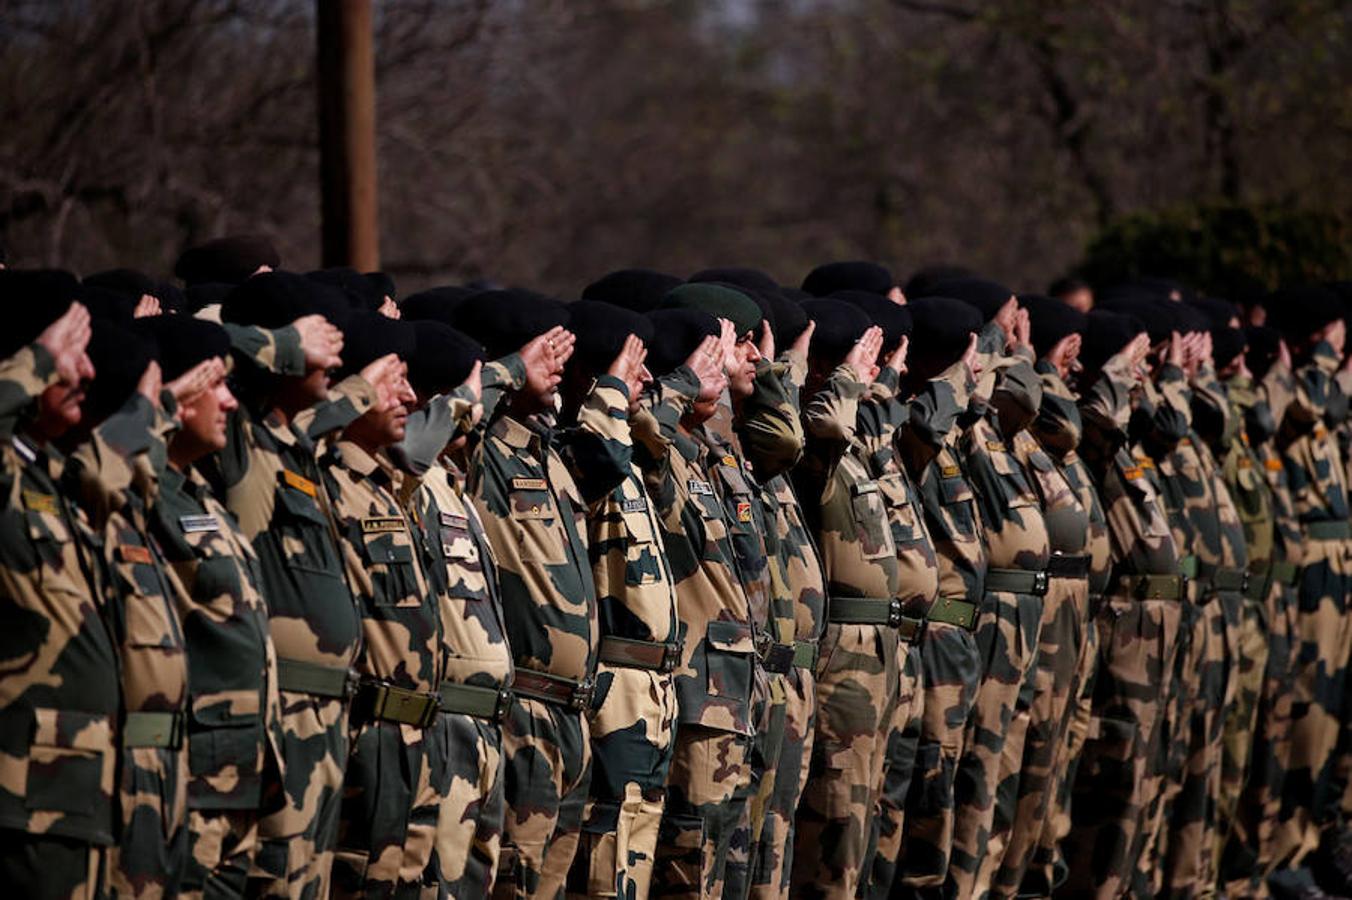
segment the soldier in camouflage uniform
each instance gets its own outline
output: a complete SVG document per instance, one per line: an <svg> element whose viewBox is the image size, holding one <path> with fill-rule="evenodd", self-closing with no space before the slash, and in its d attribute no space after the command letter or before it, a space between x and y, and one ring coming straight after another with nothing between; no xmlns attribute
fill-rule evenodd
<svg viewBox="0 0 1352 900"><path fill-rule="evenodd" d="M724 509L713 492L708 451L691 433L713 414L725 382L722 374L727 342L719 340L720 326L713 316L690 308L653 312L654 340L647 363L658 378L633 423L635 450L657 516L676 588L683 657L675 673L678 722L654 874L653 895L667 897L721 897L724 861L745 801L733 798L751 782L748 755L752 726L751 698L754 650L750 609L739 582ZM707 382L698 377L699 355L708 356L720 373Z"/></svg>
<svg viewBox="0 0 1352 900"><path fill-rule="evenodd" d="M1298 612L1292 650L1295 657L1290 752L1275 850L1278 864L1298 869L1323 840L1323 831L1333 822L1340 798L1332 796L1335 750L1343 709L1344 678L1350 649L1348 599L1352 592L1352 534L1349 530L1347 488L1336 436L1324 425L1326 406L1333 393L1333 377L1344 349L1346 327L1337 297L1314 288L1283 291L1269 299L1270 317L1292 346L1296 360L1292 393L1272 409L1280 424L1275 441L1284 465L1296 515L1301 525L1304 556L1297 591Z"/></svg>
<svg viewBox="0 0 1352 900"><path fill-rule="evenodd" d="M0 518L2 627L15 643L9 655L29 662L9 668L0 683L3 788L0 792L0 880L25 897L96 897L106 890L107 848L114 838L113 794L120 700L116 642L103 616L104 580L84 515L58 490L65 459L32 431L34 426L63 420L67 428L78 411L79 384L95 375L84 349L90 339L89 313L70 302L76 290L74 278L10 271L0 273L0 294L10 311L0 353L0 464L5 503Z"/></svg>
<svg viewBox="0 0 1352 900"><path fill-rule="evenodd" d="M250 878L261 882L251 889L276 897L326 893L336 837L344 770L348 755L348 704L352 683L351 669L361 637L361 617L348 586L316 460L321 440L366 412L377 401L376 389L365 376L348 377L329 394L327 370L338 365L342 339L331 327L345 320L344 301L323 287L291 273L275 272L251 278L228 295L221 310L235 347L235 388L241 407L228 418L226 447L198 465L257 553L278 663L278 683L283 714L283 797L265 797L265 807L278 807L260 822L261 843ZM261 343L250 339L242 324L271 329ZM365 372L380 381L387 377L387 361Z"/></svg>
<svg viewBox="0 0 1352 900"><path fill-rule="evenodd" d="M1254 357L1265 368L1249 373L1245 356L1238 359L1243 366L1226 383L1235 415L1244 423L1241 438L1251 461L1248 471L1256 474L1256 480L1247 476L1240 457L1235 458L1235 496L1249 539L1250 573L1248 597L1257 607L1266 661L1255 711L1253 740L1249 755L1248 775L1241 790L1225 841L1220 866L1220 883L1232 897L1258 891L1275 866L1275 838L1281 810L1283 784L1290 755L1290 729L1292 713L1291 679L1294 663L1292 637L1296 632L1296 583L1302 551L1300 524L1296 517L1284 467L1274 444L1277 424L1267 397L1287 398L1292 392L1290 367L1273 365L1261 355ZM1261 385L1255 375L1266 376Z"/></svg>
<svg viewBox="0 0 1352 900"><path fill-rule="evenodd" d="M1126 893L1132 879L1150 797L1145 794L1148 765L1159 751L1163 703L1170 689L1184 589L1176 548L1156 482L1130 452L1127 433L1132 396L1149 343L1135 319L1097 310L1089 315L1081 357L1086 370L1081 402L1084 430L1079 452L1096 479L1106 514L1115 570L1095 617L1099 661L1094 683L1093 706L1076 775L1070 809L1073 823L1063 845L1068 871L1064 889L1074 895L1110 897Z"/></svg>
<svg viewBox="0 0 1352 900"><path fill-rule="evenodd" d="M861 458L862 445L855 441L859 399L876 374L876 357L882 345L882 332L861 309L835 299L806 301L804 309L817 326L809 348L809 372L803 416L808 437L804 459L794 474L800 496L820 499L805 510L820 547L827 586L827 624L817 671L818 715L809 778L798 813L793 879L795 893L805 896L853 897L866 867L871 821L882 787L884 762L905 651L895 632L901 622L900 573L883 495Z"/></svg>
<svg viewBox="0 0 1352 900"><path fill-rule="evenodd" d="M160 316L145 320L144 326L156 341L164 377L173 381L206 364L212 376L207 386L178 405L183 428L170 439L150 529L187 593L178 599L188 661L189 713L186 734L190 774L187 784L190 844L182 896L242 897L259 842L258 825L265 785L275 798L280 781L283 739L276 664L255 552L223 505L213 497L193 463L223 447L225 418L238 406L224 381L230 350L230 336L218 325L179 316Z"/></svg>
<svg viewBox="0 0 1352 900"><path fill-rule="evenodd" d="M1089 557L1088 590L1084 606L1074 610L1074 632L1069 642L1074 646L1074 673L1069 689L1070 701L1049 782L1043 786L1047 804L1041 829L1037 834L1021 835L1014 831L1004 864L996 876L993 890L1005 892L1018 883L1022 893L1047 896L1064 875L1065 863L1060 857L1060 845L1070 828L1070 791L1092 714L1093 684L1098 658L1096 615L1112 576L1111 548L1103 505L1089 470L1078 451L1084 426L1074 396L1063 381L1058 366L1064 365L1065 356L1056 361L1042 359L1036 365L1043 382L1043 404L1030 430L1075 493L1087 519L1086 553ZM1038 842L1029 854L1019 850L1029 838ZM1028 869L1016 883L1015 877L1023 865ZM1066 651L1065 644L1054 658L1059 660ZM1052 634L1062 634L1060 628L1053 625Z"/></svg>
<svg viewBox="0 0 1352 900"><path fill-rule="evenodd" d="M1040 500L1051 552L1039 634L1036 664L1024 686L1016 710L1013 729L1024 731L1022 753L1006 752L1000 764L996 810L988 850L976 877L976 893L1012 897L1019 891L1025 869L1045 825L1057 771L1067 762L1060 751L1065 744L1071 700L1077 690L1088 618L1090 514L1079 493L1030 428L1016 432L1010 445ZM1020 296L1020 306L1029 310L1032 345L1039 358L1036 367L1043 390L1037 420L1055 418L1055 409L1044 417L1042 410L1070 395L1060 377L1074 365L1085 321L1083 315L1058 301ZM1012 751L1012 737L1005 746Z"/></svg>
<svg viewBox="0 0 1352 900"><path fill-rule="evenodd" d="M602 397L590 399L578 416L599 439L582 448L567 445L551 427L558 373L545 380L533 379L495 414L469 474L469 488L498 561L504 612L515 665L514 701L502 725L507 807L499 891L512 890L519 896L554 896L562 890L577 849L591 774L591 751L586 713L592 701L599 625L585 523L585 504L612 489L622 478L630 447L625 437L627 397L617 410ZM484 344L491 356L500 356L566 322L566 310L561 304L501 290L471 297L456 310L456 324ZM560 367L571 351L571 338L556 360ZM588 473L581 483L573 477L579 466Z"/></svg>
<svg viewBox="0 0 1352 900"><path fill-rule="evenodd" d="M670 565L658 537L658 525L637 466L627 457L621 483L587 506L587 527L591 567L596 586L601 633L594 699L589 721L593 764L591 793L583 819L581 843L566 885L569 895L584 897L645 897L649 892L670 762L676 703L672 672L679 657L675 596ZM576 452L592 441L620 440L628 444L628 429L617 423L639 411L644 383L644 343L652 338L652 324L642 315L599 302L584 301L570 306L570 328L578 337L577 349L565 374L565 415L580 419L571 434L570 451ZM578 416L584 403L619 414L606 434L589 431L586 415Z"/></svg>
<svg viewBox="0 0 1352 900"><path fill-rule="evenodd" d="M986 565L980 520L974 506L973 494L956 449L956 419L968 407L976 356L976 333L982 326L980 314L958 301L923 297L908 304L914 321L909 383L913 389L946 372L930 392L920 393L908 404L909 420L896 432L896 450L914 484L938 561L939 595L931 605L921 643L921 717L905 814L905 829L892 893L902 897L939 896L948 871L954 830L954 780L982 669L974 633L978 623L975 598L982 596Z"/></svg>
<svg viewBox="0 0 1352 900"><path fill-rule="evenodd" d="M1027 314L1019 311L1012 291L992 282L968 279L935 288L977 308L987 320L980 337L987 367L964 421L959 447L982 520L987 564L977 640L983 671L955 782L956 819L950 875L951 887L964 896L974 893L996 813L1002 754L1020 759L1032 695L1031 675L1035 663L1050 554L1046 526L1032 482L1013 451L1013 439L1035 415L1041 400L1041 384L1032 368L1033 354L1028 342ZM1011 356L1003 353L1007 345L1015 351Z"/></svg>

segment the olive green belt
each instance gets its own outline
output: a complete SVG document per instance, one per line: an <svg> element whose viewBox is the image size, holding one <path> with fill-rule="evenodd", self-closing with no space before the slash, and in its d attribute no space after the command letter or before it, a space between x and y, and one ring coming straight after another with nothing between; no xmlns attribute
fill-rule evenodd
<svg viewBox="0 0 1352 900"><path fill-rule="evenodd" d="M840 624L867 624L884 625L897 628L901 637L909 642L914 642L923 630L924 620L904 614L902 602L896 598L884 599L878 598L833 597L828 602L827 617L829 622Z"/></svg>
<svg viewBox="0 0 1352 900"><path fill-rule="evenodd" d="M349 668L324 665L311 662L279 657L278 662L278 689L325 697L345 699L351 696L357 685L357 675Z"/></svg>
<svg viewBox="0 0 1352 900"><path fill-rule="evenodd" d="M365 717L372 719L410 725L423 728L432 722L438 707L438 694L411 690L375 681L363 681L353 701L353 715L358 718Z"/></svg>
<svg viewBox="0 0 1352 900"><path fill-rule="evenodd" d="M1256 601L1265 600L1273 584L1293 585L1299 580L1300 567L1290 562L1282 561L1268 564L1254 566L1250 571L1250 576L1245 592L1246 598Z"/></svg>
<svg viewBox="0 0 1352 900"><path fill-rule="evenodd" d="M817 641L795 641L793 645L794 650L793 667L815 669L819 651Z"/></svg>
<svg viewBox="0 0 1352 900"><path fill-rule="evenodd" d="M1209 594L1213 590L1217 592L1243 592L1246 588L1248 580L1248 573L1244 570L1236 568L1217 566L1198 562L1196 577L1203 595Z"/></svg>
<svg viewBox="0 0 1352 900"><path fill-rule="evenodd" d="M949 624L971 631L975 631L978 619L979 610L977 605L960 598L938 597L929 609L927 616L928 621Z"/></svg>
<svg viewBox="0 0 1352 900"><path fill-rule="evenodd" d="M437 694L439 712L466 715L497 721L502 719L510 705L512 697L511 691L504 688L490 688L459 683L445 682L440 685Z"/></svg>
<svg viewBox="0 0 1352 900"><path fill-rule="evenodd" d="M167 712L133 711L126 714L122 729L122 745L128 748L148 747L175 748L181 746L185 727L185 716L180 712Z"/></svg>
<svg viewBox="0 0 1352 900"><path fill-rule="evenodd" d="M681 652L681 644L658 642L614 636L605 636L601 638L598 653L598 661L611 665L649 670L661 673L670 673L680 664Z"/></svg>
<svg viewBox="0 0 1352 900"><path fill-rule="evenodd" d="M1182 600L1186 595L1187 577L1182 575L1149 575L1122 575L1117 577L1117 585L1122 592L1141 599Z"/></svg>
<svg viewBox="0 0 1352 900"><path fill-rule="evenodd" d="M1352 538L1352 524L1345 520L1322 520L1303 523L1307 535L1310 539L1319 540L1340 540Z"/></svg>
<svg viewBox="0 0 1352 900"><path fill-rule="evenodd" d="M987 571L984 584L987 591L1017 593L1028 595L1041 596L1046 594L1048 586L1048 572L1015 569L993 568Z"/></svg>

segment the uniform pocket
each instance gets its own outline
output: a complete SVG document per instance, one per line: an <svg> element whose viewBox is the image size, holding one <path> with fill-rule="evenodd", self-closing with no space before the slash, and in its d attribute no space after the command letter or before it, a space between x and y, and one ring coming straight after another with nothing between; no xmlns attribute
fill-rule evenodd
<svg viewBox="0 0 1352 900"><path fill-rule="evenodd" d="M939 479L941 502L944 508L944 514L949 526L950 538L961 543L975 541L977 536L973 494L969 484L961 476Z"/></svg>
<svg viewBox="0 0 1352 900"><path fill-rule="evenodd" d="M851 484L851 501L853 514L859 537L861 554L864 559L888 558L895 555L895 551L884 498L876 483L870 481Z"/></svg>
<svg viewBox="0 0 1352 900"><path fill-rule="evenodd" d="M413 548L402 541L405 535L390 533L363 534L363 553L374 590L374 604L379 607L419 607L422 601L414 571Z"/></svg>
<svg viewBox="0 0 1352 900"><path fill-rule="evenodd" d="M625 569L626 583L630 585L644 585L656 583L661 577L659 557L655 544L653 532L647 516L641 512L628 512L622 514L623 527L626 537L626 565Z"/></svg>
<svg viewBox="0 0 1352 900"><path fill-rule="evenodd" d="M707 689L710 696L745 700L751 696L754 643L749 626L741 623L715 620L708 623L706 635Z"/></svg>
<svg viewBox="0 0 1352 900"><path fill-rule="evenodd" d="M510 516L515 526L519 554L522 560L552 565L560 565L566 562L565 548L566 544L562 534L563 528L556 508L547 491L514 490L509 494Z"/></svg>
<svg viewBox="0 0 1352 900"><path fill-rule="evenodd" d="M112 751L111 729L108 717L103 715L39 708L34 710L35 730L29 749L24 799L27 809L88 814L104 791L105 764Z"/></svg>

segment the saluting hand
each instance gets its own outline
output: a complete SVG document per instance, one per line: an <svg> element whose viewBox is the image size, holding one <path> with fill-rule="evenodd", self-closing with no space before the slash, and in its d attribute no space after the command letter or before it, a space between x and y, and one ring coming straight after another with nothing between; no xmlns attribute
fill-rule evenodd
<svg viewBox="0 0 1352 900"><path fill-rule="evenodd" d="M199 363L165 385L180 406L186 404L208 388L225 374L225 366L220 357L213 357Z"/></svg>
<svg viewBox="0 0 1352 900"><path fill-rule="evenodd" d="M304 355L307 368L311 370L338 368L341 364L341 351L343 347L343 339L341 331L325 319L322 315L316 314L302 317L292 323L292 327L298 332L301 349Z"/></svg>
<svg viewBox="0 0 1352 900"><path fill-rule="evenodd" d="M874 367L882 344L882 331L880 327L875 325L867 329L851 349L842 362L854 371L858 379L866 384L870 382L873 376Z"/></svg>
<svg viewBox="0 0 1352 900"><path fill-rule="evenodd" d="M707 336L697 347L684 364L693 371L699 380L700 388L698 399L705 400L716 400L726 386L720 339L714 336Z"/></svg>
<svg viewBox="0 0 1352 900"><path fill-rule="evenodd" d="M82 364L86 359L85 352L92 334L90 315L87 308L79 303L72 303L68 310L40 334L36 340L54 359L57 374L62 383L69 385L78 384L82 377Z"/></svg>

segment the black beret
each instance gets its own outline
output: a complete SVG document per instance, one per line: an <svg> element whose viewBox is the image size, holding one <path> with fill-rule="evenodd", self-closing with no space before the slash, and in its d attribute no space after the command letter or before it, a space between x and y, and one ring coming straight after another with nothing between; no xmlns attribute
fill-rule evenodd
<svg viewBox="0 0 1352 900"><path fill-rule="evenodd" d="M957 299L980 311L984 321L990 321L1014 295L1013 291L998 283L987 279L971 277L942 281L932 288L932 295Z"/></svg>
<svg viewBox="0 0 1352 900"><path fill-rule="evenodd" d="M1268 313L1267 324L1275 328L1296 344L1302 344L1314 333L1345 314L1340 296L1326 288L1312 285L1308 286L1286 288L1269 295L1265 303Z"/></svg>
<svg viewBox="0 0 1352 900"><path fill-rule="evenodd" d="M397 299L397 291L394 279L387 273L382 271L364 272L364 277L375 291L382 297L387 297L393 300Z"/></svg>
<svg viewBox="0 0 1352 900"><path fill-rule="evenodd" d="M116 268L89 275L82 279L82 285L90 285L126 295L138 300L143 295L148 294L159 298L159 284L149 276L131 268Z"/></svg>
<svg viewBox="0 0 1352 900"><path fill-rule="evenodd" d="M663 308L675 308L698 309L717 317L731 321L739 338L758 327L763 317L762 307L747 294L730 286L708 283L689 283L681 285L669 292L662 304Z"/></svg>
<svg viewBox="0 0 1352 900"><path fill-rule="evenodd" d="M1094 309L1088 314L1080 358L1086 370L1092 372L1100 370L1107 360L1118 353L1138 335L1147 330L1145 324L1133 315L1106 310Z"/></svg>
<svg viewBox="0 0 1352 900"><path fill-rule="evenodd" d="M769 303L773 311L773 330L776 347L782 350L789 347L802 333L808 324L808 319L802 309L801 302L789 295L788 290L782 289L778 292L764 295L764 299Z"/></svg>
<svg viewBox="0 0 1352 900"><path fill-rule="evenodd" d="M356 311L349 316L342 327L343 335L342 364L338 371L339 377L358 372L374 361L391 353L396 354L405 361L415 353L415 335L413 324L368 311Z"/></svg>
<svg viewBox="0 0 1352 900"><path fill-rule="evenodd" d="M78 300L89 309L91 316L97 317L127 324L133 321L135 310L141 295L132 296L121 292L103 288L88 283L80 285Z"/></svg>
<svg viewBox="0 0 1352 900"><path fill-rule="evenodd" d="M608 274L588 285L581 293L583 299L603 302L640 312L647 312L659 308L664 297L673 289L683 283L681 278L664 273L642 268L619 270Z"/></svg>
<svg viewBox="0 0 1352 900"><path fill-rule="evenodd" d="M653 328L651 321L642 314L598 301L583 300L568 304L569 320L567 328L577 336L573 360L584 372L594 374L605 371L619 354L629 335L635 335L646 344L652 340Z"/></svg>
<svg viewBox="0 0 1352 900"><path fill-rule="evenodd" d="M264 265L274 269L280 267L280 257L270 240L260 235L242 235L220 238L188 249L179 257L173 272L188 285L206 282L242 283Z"/></svg>
<svg viewBox="0 0 1352 900"><path fill-rule="evenodd" d="M1281 335L1276 329L1265 326L1250 326L1244 328L1247 343L1246 364L1255 379L1260 380L1265 377L1279 355Z"/></svg>
<svg viewBox="0 0 1352 900"><path fill-rule="evenodd" d="M815 298L805 302L802 307L808 318L817 325L810 342L809 355L824 360L833 365L840 363L873 323L863 309L839 299Z"/></svg>
<svg viewBox="0 0 1352 900"><path fill-rule="evenodd" d="M851 290L843 290L832 293L828 299L838 299L857 307L867 315L871 323L880 327L883 332L882 354L885 355L896 349L903 337L909 335L913 329L913 321L908 307L892 301L885 296L870 292Z"/></svg>
<svg viewBox="0 0 1352 900"><path fill-rule="evenodd" d="M718 337L720 333L719 323L713 315L694 308L670 308L656 310L648 314L653 326L653 339L648 348L647 367L656 376L664 375L683 365L703 340L710 336Z"/></svg>
<svg viewBox="0 0 1352 900"><path fill-rule="evenodd" d="M187 316L161 316L143 317L134 321L133 329L138 335L150 341L156 346L164 381L171 381L200 363L216 357L229 358L231 346L229 333L219 324Z"/></svg>
<svg viewBox="0 0 1352 900"><path fill-rule="evenodd" d="M205 307L213 305L221 305L234 289L234 285L216 282L207 282L187 286L184 292L185 300L183 309L188 315L193 315Z"/></svg>
<svg viewBox="0 0 1352 900"><path fill-rule="evenodd" d="M934 289L940 283L968 277L975 277L976 273L969 268L952 264L935 264L923 267L912 274L904 286L903 292L908 298L938 295Z"/></svg>
<svg viewBox="0 0 1352 900"><path fill-rule="evenodd" d="M384 301L384 296L372 282L361 273L349 267L333 267L306 273L307 278L340 290L353 308L371 311L378 311Z"/></svg>
<svg viewBox="0 0 1352 900"><path fill-rule="evenodd" d="M4 328L0 328L0 358L10 356L30 343L48 327L65 313L73 301L78 299L79 284L74 275L63 270L47 269L40 270L4 269L0 271L0 307L4 316Z"/></svg>
<svg viewBox="0 0 1352 900"><path fill-rule="evenodd" d="M462 301L480 292L476 289L463 286L440 286L410 295L400 305L400 316L405 319L430 320L448 323L452 320L455 310Z"/></svg>
<svg viewBox="0 0 1352 900"><path fill-rule="evenodd" d="M1187 302L1189 308L1206 316L1212 328L1223 328L1230 327L1230 321L1239 317L1239 311L1236 305L1227 300L1211 297L1195 297Z"/></svg>
<svg viewBox="0 0 1352 900"><path fill-rule="evenodd" d="M160 301L162 312L183 312L188 304L184 291L175 285L167 282L157 282L153 293Z"/></svg>
<svg viewBox="0 0 1352 900"><path fill-rule="evenodd" d="M1083 334L1086 326L1086 318L1084 314L1060 300L1036 294L1020 294L1017 299L1021 307L1028 310L1030 321L1030 334L1034 349L1038 357L1044 357L1063 339L1072 334Z"/></svg>
<svg viewBox="0 0 1352 900"><path fill-rule="evenodd" d="M93 427L121 408L134 392L149 363L158 358L158 349L154 342L135 332L127 323L94 317L91 321L92 334L87 352L96 375L89 383L85 400L82 406L83 426Z"/></svg>
<svg viewBox="0 0 1352 900"><path fill-rule="evenodd" d="M791 300L800 304L812 298L814 296L800 289L789 286L783 286L780 290L781 294Z"/></svg>
<svg viewBox="0 0 1352 900"><path fill-rule="evenodd" d="M281 271L272 271L248 279L234 288L222 303L221 321L276 329L288 325L301 317L314 314L321 314L332 324L342 329L351 309L342 291L296 273Z"/></svg>
<svg viewBox="0 0 1352 900"><path fill-rule="evenodd" d="M891 272L885 267L870 261L843 261L823 264L816 267L802 281L802 290L817 297L824 297L842 290L864 291L885 295L896 285Z"/></svg>
<svg viewBox="0 0 1352 900"><path fill-rule="evenodd" d="M1215 328L1211 333L1213 342L1213 363L1218 370L1223 369L1244 353L1246 342L1245 332L1241 328L1225 327Z"/></svg>
<svg viewBox="0 0 1352 900"><path fill-rule="evenodd" d="M1157 297L1175 302L1190 300L1192 296L1191 290L1177 280L1167 278L1151 276L1139 276L1131 283L1136 287Z"/></svg>
<svg viewBox="0 0 1352 900"><path fill-rule="evenodd" d="M1144 324L1154 345L1170 339L1173 332L1182 334L1192 330L1209 331L1209 325L1203 317L1200 329L1196 327L1198 323L1197 318L1189 314L1183 304L1155 296L1144 295L1138 292L1131 294L1115 294L1095 306L1104 310L1126 313L1134 316Z"/></svg>
<svg viewBox="0 0 1352 900"><path fill-rule="evenodd" d="M477 341L439 321L421 320L408 323L414 334L414 348L411 356L407 357L409 381L418 393L428 396L449 391L460 385L469 375L475 363L484 360L483 350Z"/></svg>
<svg viewBox="0 0 1352 900"><path fill-rule="evenodd" d="M518 350L530 341L557 326L566 326L568 319L567 307L559 301L533 292L517 289L483 291L465 299L456 307L453 321L448 323L481 342L490 359L496 359Z"/></svg>
<svg viewBox="0 0 1352 900"><path fill-rule="evenodd" d="M760 292L777 292L780 286L772 277L760 270L747 267L716 267L699 271L689 277L686 281L705 283L716 282Z"/></svg>
<svg viewBox="0 0 1352 900"><path fill-rule="evenodd" d="M979 332L984 324L981 314L974 308L960 301L944 297L923 297L907 301L913 320L913 328L910 355L932 363L927 368L932 372L941 370L961 358L969 343L971 334Z"/></svg>

